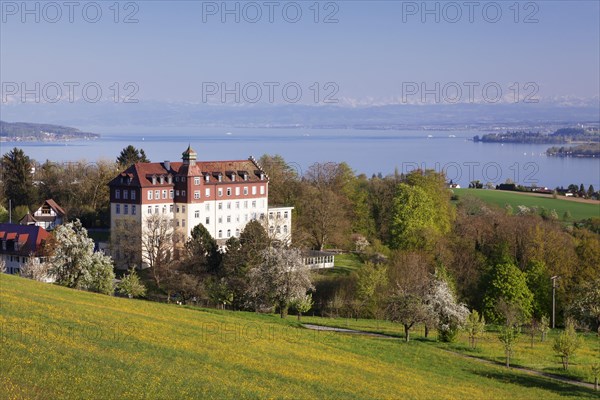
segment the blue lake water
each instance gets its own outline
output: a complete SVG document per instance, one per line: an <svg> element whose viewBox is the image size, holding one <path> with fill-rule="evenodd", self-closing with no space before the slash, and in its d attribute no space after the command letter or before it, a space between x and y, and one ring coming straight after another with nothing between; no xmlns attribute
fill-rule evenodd
<svg viewBox="0 0 600 400"><path fill-rule="evenodd" d="M403 173L419 167L446 171L448 178L466 187L471 180L477 179L483 182L501 183L509 179L525 185L534 184L547 187L566 186L571 183L600 186L600 158L569 158L547 157L544 152L551 145L535 145L476 143L468 139L482 132L456 131L402 131L323 129L279 129L219 128L172 129L130 129L92 130L103 135L99 140L85 140L56 143L10 142L1 143L3 153L15 146L23 149L29 156L38 161L50 160L55 162L82 160L115 159L122 148L130 144L143 148L151 161L178 160L189 143L197 152L200 160L244 159L251 155L258 158L263 154L279 154L302 174L312 163L331 161L337 162L346 161L357 173L390 175L396 169Z"/></svg>

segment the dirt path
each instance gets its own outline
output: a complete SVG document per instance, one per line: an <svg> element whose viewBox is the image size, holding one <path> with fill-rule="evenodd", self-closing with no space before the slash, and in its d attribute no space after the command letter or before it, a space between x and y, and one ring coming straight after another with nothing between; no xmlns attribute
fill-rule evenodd
<svg viewBox="0 0 600 400"><path fill-rule="evenodd" d="M350 334L366 336L386 339L405 340L395 336L383 334L357 330L309 324L303 324L304 327L308 329L320 331L336 332ZM514 366L509 369L520 371L528 374L547 378L559 381L564 383L587 388L594 389L594 385L590 383L573 380L562 376L557 375L534 370L522 367L514 367ZM490 365L498 366L503 364L493 361L445 349L440 349L440 350L459 356L463 358Z"/></svg>

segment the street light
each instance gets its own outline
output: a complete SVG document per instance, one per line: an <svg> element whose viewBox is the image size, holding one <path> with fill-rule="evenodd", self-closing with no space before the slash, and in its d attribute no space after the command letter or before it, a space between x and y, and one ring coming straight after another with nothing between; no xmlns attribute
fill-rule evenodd
<svg viewBox="0 0 600 400"><path fill-rule="evenodd" d="M556 284L556 280L560 278L560 276L553 276L550 278L552 281L552 327L554 330L555 326L555 296Z"/></svg>

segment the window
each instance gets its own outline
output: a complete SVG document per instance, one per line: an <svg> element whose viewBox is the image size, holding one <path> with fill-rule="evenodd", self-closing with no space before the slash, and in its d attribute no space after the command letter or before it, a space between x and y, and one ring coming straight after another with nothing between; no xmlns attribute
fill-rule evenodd
<svg viewBox="0 0 600 400"><path fill-rule="evenodd" d="M227 237L228 239L231 235L231 231L229 228L227 231Z"/></svg>
<svg viewBox="0 0 600 400"><path fill-rule="evenodd" d="M285 225L283 227L283 231L286 235L288 232L288 227L289 226Z"/></svg>
<svg viewBox="0 0 600 400"><path fill-rule="evenodd" d="M210 203L206 203L205 208L206 211L210 211Z"/></svg>
<svg viewBox="0 0 600 400"><path fill-rule="evenodd" d="M164 214L166 214L167 210L167 209L166 205L163 205L162 212Z"/></svg>
<svg viewBox="0 0 600 400"><path fill-rule="evenodd" d="M179 204L176 208L176 213L179 213L180 211L180 209Z"/></svg>
<svg viewBox="0 0 600 400"><path fill-rule="evenodd" d="M132 205L131 213L132 215L136 215L136 205Z"/></svg>
<svg viewBox="0 0 600 400"><path fill-rule="evenodd" d="M182 176L181 178L181 182L185 182L186 178Z"/></svg>
<svg viewBox="0 0 600 400"><path fill-rule="evenodd" d="M152 222L150 221L147 222L147 227L148 229L152 229Z"/></svg>
<svg viewBox="0 0 600 400"><path fill-rule="evenodd" d="M231 202L227 202L227 209L231 209Z"/></svg>
<svg viewBox="0 0 600 400"><path fill-rule="evenodd" d="M186 190L182 190L181 193L182 196L186 196Z"/></svg>
<svg viewBox="0 0 600 400"><path fill-rule="evenodd" d="M198 190L194 191L194 199L200 199L200 192L201 191Z"/></svg>
<svg viewBox="0 0 600 400"><path fill-rule="evenodd" d="M222 238L222 230L219 230L218 233L218 238Z"/></svg>
<svg viewBox="0 0 600 400"><path fill-rule="evenodd" d="M210 217L206 217L205 220L205 224L208 225L210 224Z"/></svg>
<svg viewBox="0 0 600 400"><path fill-rule="evenodd" d="M159 213L159 206L157 205L155 205L154 209L154 213L157 214Z"/></svg>
<svg viewBox="0 0 600 400"><path fill-rule="evenodd" d="M123 190L123 199L128 199L129 195L129 191L127 190Z"/></svg>
<svg viewBox="0 0 600 400"><path fill-rule="evenodd" d="M265 194L265 188L264 186L260 186L260 194L263 195Z"/></svg>
<svg viewBox="0 0 600 400"><path fill-rule="evenodd" d="M240 203L238 200L236 203L236 207L234 208L239 209L240 207Z"/></svg>
<svg viewBox="0 0 600 400"><path fill-rule="evenodd" d="M167 199L167 190L162 190L162 199Z"/></svg>
<svg viewBox="0 0 600 400"><path fill-rule="evenodd" d="M131 190L131 200L136 200L136 192L135 190Z"/></svg>
<svg viewBox="0 0 600 400"><path fill-rule="evenodd" d="M120 214L120 204L116 204L116 214Z"/></svg>
<svg viewBox="0 0 600 400"><path fill-rule="evenodd" d="M224 189L220 188L218 190L218 196L221 197L223 196L223 190Z"/></svg>
<svg viewBox="0 0 600 400"><path fill-rule="evenodd" d="M248 207L248 201L244 201L244 208L247 209Z"/></svg>
<svg viewBox="0 0 600 400"><path fill-rule="evenodd" d="M205 195L206 197L210 197L210 188L206 188L205 191Z"/></svg>
<svg viewBox="0 0 600 400"><path fill-rule="evenodd" d="M284 213L284 218L287 219L288 217L288 213L286 210Z"/></svg>
<svg viewBox="0 0 600 400"><path fill-rule="evenodd" d="M210 177L207 173L207 175L205 175L205 182L209 182Z"/></svg>
<svg viewBox="0 0 600 400"><path fill-rule="evenodd" d="M200 185L200 178L198 177L194 177L194 185Z"/></svg>
<svg viewBox="0 0 600 400"><path fill-rule="evenodd" d="M222 222L222 217L218 217L218 223L221 224Z"/></svg>
<svg viewBox="0 0 600 400"><path fill-rule="evenodd" d="M115 192L115 199L120 199L120 193L121 193L120 189L116 189Z"/></svg>
<svg viewBox="0 0 600 400"><path fill-rule="evenodd" d="M238 237L240 236L240 229L236 229L235 236Z"/></svg>
<svg viewBox="0 0 600 400"><path fill-rule="evenodd" d="M176 176L175 178L175 182L179 182L179 176Z"/></svg>
<svg viewBox="0 0 600 400"><path fill-rule="evenodd" d="M256 208L256 201L252 201L252 208Z"/></svg>
<svg viewBox="0 0 600 400"><path fill-rule="evenodd" d="M256 195L257 192L256 187L257 186L253 186L252 189L252 195Z"/></svg>
<svg viewBox="0 0 600 400"><path fill-rule="evenodd" d="M153 198L153 191L151 190L149 190L147 194L147 196L148 200L152 200Z"/></svg>
<svg viewBox="0 0 600 400"><path fill-rule="evenodd" d="M200 214L199 216L199 210L196 210L194 213L194 217L197 218L199 218Z"/></svg>
<svg viewBox="0 0 600 400"><path fill-rule="evenodd" d="M264 220L265 219L265 215L266 214L262 213L260 215L260 220Z"/></svg>
<svg viewBox="0 0 600 400"><path fill-rule="evenodd" d="M127 204L125 204L124 207L124 214L127 215L129 211L129 208Z"/></svg>
<svg viewBox="0 0 600 400"><path fill-rule="evenodd" d="M248 214L245 214L245 222L248 222Z"/></svg>
<svg viewBox="0 0 600 400"><path fill-rule="evenodd" d="M186 221L185 219L182 219L181 224L182 227L185 227Z"/></svg>
<svg viewBox="0 0 600 400"><path fill-rule="evenodd" d="M160 199L160 190L155 190L155 199L158 199L156 200Z"/></svg>
<svg viewBox="0 0 600 400"><path fill-rule="evenodd" d="M226 190L227 196L231 196L232 193L231 188L227 188Z"/></svg>
<svg viewBox="0 0 600 400"><path fill-rule="evenodd" d="M174 198L174 191L172 188L169 192L169 198L172 199Z"/></svg>
<svg viewBox="0 0 600 400"><path fill-rule="evenodd" d="M218 181L221 182L222 182L222 176L220 173L218 176Z"/></svg>
<svg viewBox="0 0 600 400"><path fill-rule="evenodd" d="M186 207L184 204L182 207L182 213L185 213L186 211Z"/></svg>
<svg viewBox="0 0 600 400"><path fill-rule="evenodd" d="M248 195L248 187L244 187L243 189L243 193L244 195Z"/></svg>
<svg viewBox="0 0 600 400"><path fill-rule="evenodd" d="M180 221L178 220L176 220L176 226L179 227L180 225Z"/></svg>
<svg viewBox="0 0 600 400"><path fill-rule="evenodd" d="M238 215L240 214L236 215L236 222L240 222L240 215Z"/></svg>
<svg viewBox="0 0 600 400"><path fill-rule="evenodd" d="M172 203L169 207L169 212L172 213L173 213L174 207L174 206Z"/></svg>
<svg viewBox="0 0 600 400"><path fill-rule="evenodd" d="M238 196L240 195L240 189L241 188L237 187L235 189L235 195Z"/></svg>
<svg viewBox="0 0 600 400"><path fill-rule="evenodd" d="M277 212L277 217L278 219L281 218L281 212Z"/></svg>
<svg viewBox="0 0 600 400"><path fill-rule="evenodd" d="M231 217L229 214L227 217L227 223L230 223L231 221Z"/></svg>
<svg viewBox="0 0 600 400"><path fill-rule="evenodd" d="M178 190L175 191L175 196L179 196L180 195L180 191Z"/></svg>
<svg viewBox="0 0 600 400"><path fill-rule="evenodd" d="M147 214L151 214L152 212L152 208L153 207L149 206L147 208Z"/></svg>
<svg viewBox="0 0 600 400"><path fill-rule="evenodd" d="M276 230L277 234L280 234L281 232L281 227L279 226L277 226Z"/></svg>
<svg viewBox="0 0 600 400"><path fill-rule="evenodd" d="M218 209L221 210L223 209L223 204L224 203L220 202L218 204Z"/></svg>

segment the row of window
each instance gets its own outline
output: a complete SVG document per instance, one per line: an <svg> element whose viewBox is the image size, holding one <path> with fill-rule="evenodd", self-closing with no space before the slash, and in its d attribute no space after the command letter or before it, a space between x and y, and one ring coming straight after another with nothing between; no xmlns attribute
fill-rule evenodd
<svg viewBox="0 0 600 400"><path fill-rule="evenodd" d="M228 202L224 204L225 203L221 202L217 203L217 206L218 210L223 210L225 205L226 209L232 209L232 206L235 205L235 209L239 209L242 204L244 209L248 209L250 204L252 209L257 207L257 201L254 200L249 203L247 200L242 203L240 201L236 201L234 205L232 202ZM209 211L209 205L207 202L206 206L206 210Z"/></svg>
<svg viewBox="0 0 600 400"><path fill-rule="evenodd" d="M161 184L165 184L165 176L162 175L158 177L154 176L152 178L152 183L155 184L159 183ZM186 177L184 176L175 176L175 182L186 182ZM200 177L194 177L194 185L200 185ZM204 178L205 182L210 182L210 175L205 173ZM172 178L170 175L166 177L166 182L171 185L172 182ZM243 181L247 181L249 177L248 174L242 174ZM219 173L217 177L218 182L222 182L222 177L223 175ZM232 181L235 181L235 174L231 176ZM261 180L264 180L264 176L265 175L261 174Z"/></svg>
<svg viewBox="0 0 600 400"><path fill-rule="evenodd" d="M149 190L147 193L147 200L160 199L162 193L162 199L172 199L176 196L186 196L186 190L172 190ZM200 190L194 190L194 199L201 199L201 194ZM224 188L218 188L217 193L218 197L223 197L224 192ZM231 196L233 192L233 188L225 188L225 192L227 196ZM265 187L260 185L259 191L261 195L265 195ZM249 187L243 187L243 195L249 195ZM211 188L205 188L205 196L210 197ZM252 196L257 194L257 189L254 185L251 189ZM235 195L240 196L240 187L235 187ZM120 194L118 188L115 193L115 198L120 200ZM132 199L135 199L134 191L132 191ZM127 199L126 195L124 198Z"/></svg>
<svg viewBox="0 0 600 400"><path fill-rule="evenodd" d="M285 211L283 213L283 218L287 219L288 217L288 213L289 212ZM282 212L276 212L276 216L278 220L279 218L280 220ZM269 219L273 219L274 217L275 216L273 212L270 212L269 215Z"/></svg>
<svg viewBox="0 0 600 400"><path fill-rule="evenodd" d="M282 227L280 226L275 227L270 225L269 230L272 235L275 230L277 234L280 234L282 231ZM287 225L283 225L283 233L286 234L288 233L288 227Z"/></svg>
<svg viewBox="0 0 600 400"><path fill-rule="evenodd" d="M180 206L176 206L176 210L173 204L170 204L169 207L168 211L169 213L173 213L175 209L177 214L180 212ZM155 204L154 209L154 213L157 214L160 212L160 206ZM162 213L165 214L167 213L167 205L163 205L162 208ZM152 214L152 206L147 206L147 214ZM184 206L181 206L181 213L185 213L186 209L186 205L182 205Z"/></svg>
<svg viewBox="0 0 600 400"><path fill-rule="evenodd" d="M217 189L217 193L218 197L222 197L225 192L227 196L231 196L233 192L233 189L229 187L229 188L222 189L224 188L219 188ZM258 187L255 186L251 187L251 194L256 196L257 192L257 188ZM260 195L264 195L265 193L265 187L260 185L259 190ZM248 195L249 193L249 188L247 187L243 187L243 195ZM235 187L235 195L238 196L240 195L240 187Z"/></svg>
<svg viewBox="0 0 600 400"><path fill-rule="evenodd" d="M115 209L116 214L121 214L122 210L124 215L129 215L130 210L131 212L130 216L131 215L136 215L137 211L136 205L132 205L126 204L123 205L123 208L121 208L121 204L116 204Z"/></svg>
<svg viewBox="0 0 600 400"><path fill-rule="evenodd" d="M116 189L115 192L115 199L121 199L121 193L124 200L132 199L130 200L136 200L136 190L132 190L124 189L121 192L121 189Z"/></svg>

